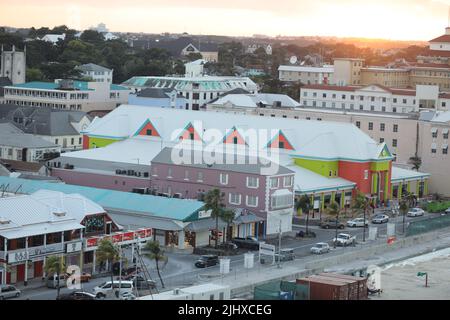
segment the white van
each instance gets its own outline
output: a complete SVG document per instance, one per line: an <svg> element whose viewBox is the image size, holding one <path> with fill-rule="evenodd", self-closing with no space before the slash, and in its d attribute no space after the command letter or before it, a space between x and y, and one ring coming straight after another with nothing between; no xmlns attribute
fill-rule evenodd
<svg viewBox="0 0 450 320"><path fill-rule="evenodd" d="M50 288L56 289L58 285L58 277L55 273L54 275L48 276L47 279L47 287ZM66 274L63 274L59 275L59 287L62 288L66 286L66 281L68 277Z"/></svg>
<svg viewBox="0 0 450 320"><path fill-rule="evenodd" d="M131 281L122 281L120 282L118 280L111 282L112 281L105 282L94 288L93 291L94 295L98 298L104 298L113 294L114 291L119 291L121 295L122 294L124 293L128 293L132 294L133 292L133 282ZM120 285L120 291L119 288L119 283Z"/></svg>

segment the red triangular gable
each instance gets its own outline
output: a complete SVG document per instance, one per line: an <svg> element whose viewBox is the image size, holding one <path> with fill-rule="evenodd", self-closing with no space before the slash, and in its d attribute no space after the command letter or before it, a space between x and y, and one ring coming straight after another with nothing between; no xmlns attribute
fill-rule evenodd
<svg viewBox="0 0 450 320"><path fill-rule="evenodd" d="M242 145L246 145L246 143L243 137L242 136L234 126L230 132L229 132L227 136L224 137L223 142L223 143L228 144L234 144L234 139L237 138L237 144Z"/></svg>
<svg viewBox="0 0 450 320"><path fill-rule="evenodd" d="M294 150L293 146L291 144L280 130L279 132L269 143L268 147L271 148L280 148L288 150Z"/></svg>
<svg viewBox="0 0 450 320"><path fill-rule="evenodd" d="M149 119L141 127L138 131L136 135L149 136L160 137L159 133L158 132ZM148 131L149 130L151 131ZM149 134L150 133L152 134Z"/></svg>
<svg viewBox="0 0 450 320"><path fill-rule="evenodd" d="M188 140L201 141L201 137L200 136L195 129L191 123L190 122L179 136L179 140ZM191 137L193 134L193 140Z"/></svg>

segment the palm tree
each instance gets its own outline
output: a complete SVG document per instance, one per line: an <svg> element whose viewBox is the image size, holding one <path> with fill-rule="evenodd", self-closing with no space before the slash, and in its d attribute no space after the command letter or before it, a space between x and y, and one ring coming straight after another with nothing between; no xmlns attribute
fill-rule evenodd
<svg viewBox="0 0 450 320"><path fill-rule="evenodd" d="M335 216L336 226L335 225L336 232L335 239L337 239L338 231L338 224L340 209L339 205L334 201L332 202L331 202L327 209L327 213L330 215ZM334 248L336 248L336 242L338 241L334 241Z"/></svg>
<svg viewBox="0 0 450 320"><path fill-rule="evenodd" d="M404 197L405 198L401 199L399 206L399 210L400 212L403 216L403 235L405 232L405 223L406 215L409 209L409 201Z"/></svg>
<svg viewBox="0 0 450 320"><path fill-rule="evenodd" d="M421 158L416 155L416 156L411 157L409 158L409 162L412 166L412 169L418 171L420 168L422 164L422 162Z"/></svg>
<svg viewBox="0 0 450 320"><path fill-rule="evenodd" d="M303 210L301 211L306 214L306 235L310 234L309 233L309 216L311 208L310 198L306 195L302 195L301 197L295 200L295 202L294 207L298 214L299 210Z"/></svg>
<svg viewBox="0 0 450 320"><path fill-rule="evenodd" d="M222 213L222 217L221 217L223 221L227 223L227 227L226 230L228 231L229 228L235 217L235 211L232 209L224 209ZM225 243L225 239L226 237L224 235L223 239L223 243Z"/></svg>
<svg viewBox="0 0 450 320"><path fill-rule="evenodd" d="M113 244L111 240L105 238L101 240L100 240L97 251L96 252L96 258L100 263L104 262L102 263L108 262L111 266L111 282L113 285L113 264L121 259L120 252L119 248Z"/></svg>
<svg viewBox="0 0 450 320"><path fill-rule="evenodd" d="M155 260L156 267L159 278L161 282L162 288L165 288L165 286L162 278L160 273L159 264L160 261L166 262L168 261L168 257L166 256L164 251L160 246L158 241L147 241L147 242L143 249L143 255L152 260Z"/></svg>
<svg viewBox="0 0 450 320"><path fill-rule="evenodd" d="M57 278L57 297L59 297L60 293L60 275L63 274L66 269L65 266L64 262L63 257L55 256L49 256L46 260L45 264L44 269L47 275L52 275L56 274Z"/></svg>
<svg viewBox="0 0 450 320"><path fill-rule="evenodd" d="M209 191L205 196L205 211L211 210L211 217L215 218L216 226L215 230L216 234L215 241L215 248L217 248L218 242L218 236L219 232L218 229L219 218L223 217L224 210L225 205L224 204L224 194L220 190L216 188Z"/></svg>
<svg viewBox="0 0 450 320"><path fill-rule="evenodd" d="M370 199L366 197L363 193L359 192L354 200L352 208L358 211L363 213L364 224L363 233L363 242L365 242L365 232L366 226L365 228L366 215L370 206Z"/></svg>

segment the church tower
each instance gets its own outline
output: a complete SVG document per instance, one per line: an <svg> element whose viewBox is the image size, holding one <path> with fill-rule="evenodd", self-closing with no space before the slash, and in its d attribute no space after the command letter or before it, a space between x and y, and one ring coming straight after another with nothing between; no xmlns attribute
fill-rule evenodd
<svg viewBox="0 0 450 320"><path fill-rule="evenodd" d="M0 77L6 77L10 79L13 85L18 84L25 83L26 71L26 47L23 52L16 51L15 46L12 47L12 51L4 51L3 45L1 46L0 67Z"/></svg>

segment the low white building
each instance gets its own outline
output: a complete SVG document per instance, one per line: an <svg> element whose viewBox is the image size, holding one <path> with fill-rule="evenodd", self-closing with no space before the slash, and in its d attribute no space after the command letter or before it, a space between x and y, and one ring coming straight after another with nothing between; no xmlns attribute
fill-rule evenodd
<svg viewBox="0 0 450 320"><path fill-rule="evenodd" d="M186 66L186 77L180 77L138 76L125 81L122 85L137 92L143 89L149 88L172 89L176 90L178 94L182 95L187 101L186 109L194 110L198 110L205 107L205 105L225 93L235 89L242 89L252 93L257 93L258 89L257 85L249 77L217 76L206 76L202 75L203 66L202 61L198 60Z"/></svg>
<svg viewBox="0 0 450 320"><path fill-rule="evenodd" d="M433 109L447 111L450 104L450 95L443 93L439 93L439 86L421 85L417 85L415 89L402 89L390 88L376 84L364 86L341 86L319 85L306 85L300 88L300 103L302 107L312 107L345 110L374 111L378 112L399 113L416 113L420 110L426 110Z"/></svg>
<svg viewBox="0 0 450 320"><path fill-rule="evenodd" d="M300 82L304 84L330 84L334 83L334 65L325 65L320 67L308 66L282 65L278 67L279 75L279 80L282 81L296 82Z"/></svg>
<svg viewBox="0 0 450 320"><path fill-rule="evenodd" d="M41 38L40 40L44 41L49 42L55 45L61 40L65 40L66 34L62 33L64 34L48 34Z"/></svg>
<svg viewBox="0 0 450 320"><path fill-rule="evenodd" d="M211 283L188 287L181 289L175 289L171 291L168 291L157 294L149 295L138 298L138 300L229 300L231 292L230 287L225 285L220 285L212 283Z"/></svg>
<svg viewBox="0 0 450 320"><path fill-rule="evenodd" d="M128 97L130 90L125 87L105 82L91 82L68 80L56 80L53 82L28 82L28 83L4 87L5 103L14 104L20 106L27 106L48 107L58 109L83 111L87 112L94 111L108 111L113 109L120 105L128 102Z"/></svg>
<svg viewBox="0 0 450 320"><path fill-rule="evenodd" d="M87 64L81 65L75 68L80 71L83 77L90 78L95 82L102 82L112 84L113 80L113 69L110 69L91 63Z"/></svg>

